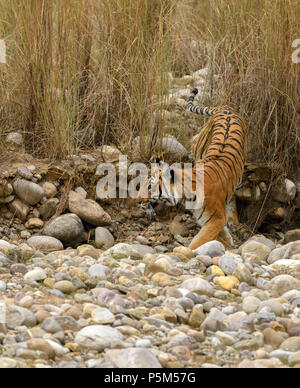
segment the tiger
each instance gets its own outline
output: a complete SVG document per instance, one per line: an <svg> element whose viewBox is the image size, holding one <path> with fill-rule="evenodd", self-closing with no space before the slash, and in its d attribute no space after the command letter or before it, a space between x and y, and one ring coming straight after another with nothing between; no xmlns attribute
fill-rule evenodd
<svg viewBox="0 0 300 388"><path fill-rule="evenodd" d="M176 206L192 198L192 193L184 191L184 187L179 187L177 181L181 186L185 179L191 179L192 187L196 187L198 177L196 166L202 164L204 177L203 188L203 200L199 206L192 210L195 219L201 230L194 238L189 247L193 251L208 242L215 240L221 241L227 249L231 249L234 242L227 225L233 209L232 200L235 191L241 182L245 165L247 150L247 126L244 118L229 106L211 107L200 107L195 104L195 98L198 93L198 89L194 89L189 97L187 107L188 111L201 115L209 115L210 119L199 134L194 139L192 149L193 156L197 164L187 173L180 168L170 168L164 161L157 160L157 167L150 178L145 179L142 183L136 200L148 214L154 215L157 204L163 203L169 206ZM163 178L166 172L171 176L171 183L167 188ZM177 193L183 193L182 198Z"/></svg>

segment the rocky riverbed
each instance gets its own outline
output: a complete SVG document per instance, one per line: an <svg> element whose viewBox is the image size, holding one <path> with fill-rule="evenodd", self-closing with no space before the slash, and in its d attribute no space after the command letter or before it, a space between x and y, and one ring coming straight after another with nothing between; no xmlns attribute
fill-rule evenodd
<svg viewBox="0 0 300 388"><path fill-rule="evenodd" d="M253 237L236 250L226 252L221 243L211 242L193 252L182 246L174 248L173 252L162 252L162 247L152 248L145 237L138 235L131 244L113 243L111 248L100 250L91 245L79 245L77 249L59 247L53 237L41 237L35 248L28 244L14 245L0 239L0 349L0 367L24 367L37 368L60 367L88 368L119 367L207 368L232 367L270 368L285 367L300 367L300 248L299 231L293 231L285 237L291 242L276 245L270 240L261 236Z"/></svg>

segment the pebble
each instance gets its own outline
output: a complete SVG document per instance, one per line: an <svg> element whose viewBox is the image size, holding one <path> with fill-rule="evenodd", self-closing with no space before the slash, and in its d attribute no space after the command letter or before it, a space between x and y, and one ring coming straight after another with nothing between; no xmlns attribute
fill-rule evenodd
<svg viewBox="0 0 300 388"><path fill-rule="evenodd" d="M19 367L130 368L144 368L235 367L274 368L297 367L300 363L300 282L296 262L300 253L299 241L282 240L277 246L270 240L260 236L250 239L237 250L226 251L221 243L214 241L193 251L165 238L163 224L155 223L146 228L139 226L140 216L133 217L137 224L121 243L117 241L119 221L106 228L97 227L94 240L94 227L89 235L85 234L81 218L74 214L67 214L48 223L57 236L37 235L35 228L26 243L15 245L0 239L0 342L1 348L0 367ZM36 209L30 209L29 220L44 218L40 212L41 207L59 195L56 184L42 185L44 196ZM97 246L97 230L110 238L104 238ZM175 219L183 225L190 217L186 215ZM155 243L167 245L158 249L151 248ZM7 232L3 224L3 236Z"/></svg>

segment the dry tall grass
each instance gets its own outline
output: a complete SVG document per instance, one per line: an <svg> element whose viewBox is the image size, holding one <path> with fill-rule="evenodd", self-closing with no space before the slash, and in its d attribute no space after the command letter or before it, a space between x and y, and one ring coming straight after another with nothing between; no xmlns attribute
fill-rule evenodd
<svg viewBox="0 0 300 388"><path fill-rule="evenodd" d="M300 4L298 0L235 0L103 0L0 0L0 38L5 38L8 48L8 66L0 72L0 127L2 131L21 130L26 134L26 144L29 151L42 156L62 157L80 148L91 147L107 142L125 149L136 135L149 135L152 140L164 132L164 121L154 122L153 113L160 108L153 96L163 96L168 91L168 79L166 75L170 70L181 76L210 64L212 72L220 74L221 81L212 85L212 103L229 102L248 118L250 129L250 158L283 165L288 172L299 165L300 154L299 115L299 84L300 66L292 63L292 42L299 37ZM143 154L147 159L151 154L151 142L143 146Z"/></svg>
<svg viewBox="0 0 300 388"><path fill-rule="evenodd" d="M241 0L235 1L219 0L183 1L184 6L179 11L183 23L177 34L177 49L181 54L177 63L178 71L195 70L199 68L199 63L211 65L211 71L221 75L220 83L214 84L212 100L214 104L226 103L234 105L247 118L250 128L249 139L249 160L258 160L283 166L289 172L299 170L300 154L300 65L292 63L292 42L300 36L300 4L298 0Z"/></svg>

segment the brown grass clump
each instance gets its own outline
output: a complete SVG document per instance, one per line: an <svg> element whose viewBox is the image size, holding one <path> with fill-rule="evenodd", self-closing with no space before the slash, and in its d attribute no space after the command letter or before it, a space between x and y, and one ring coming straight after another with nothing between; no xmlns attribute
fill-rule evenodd
<svg viewBox="0 0 300 388"><path fill-rule="evenodd" d="M89 148L111 142L125 151L131 150L134 137L139 136L150 139L141 143L141 158L148 159L152 156L153 144L165 131L165 121L161 115L153 112L161 112L164 98L168 94L169 84L168 71L180 77L208 65L212 74L220 74L218 81L211 76L210 90L212 106L224 103L235 106L247 119L250 128L249 139L249 159L283 166L287 172L299 169L300 151L299 116L300 112L299 85L300 65L292 63L292 42L299 37L300 4L298 0L241 0L235 1L217 0L34 0L0 0L0 39L5 39L8 50L8 65L0 69L0 131L4 134L13 130L21 130L26 136L27 151L39 156L64 157L81 148ZM180 120L178 138L184 138L184 120Z"/></svg>

